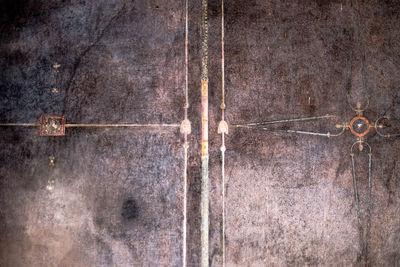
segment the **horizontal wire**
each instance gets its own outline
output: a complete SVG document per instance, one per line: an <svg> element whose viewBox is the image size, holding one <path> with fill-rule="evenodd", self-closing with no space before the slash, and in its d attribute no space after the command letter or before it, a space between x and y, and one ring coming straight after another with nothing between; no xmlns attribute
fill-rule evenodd
<svg viewBox="0 0 400 267"><path fill-rule="evenodd" d="M331 135L328 133L324 133L310 132L306 131L292 130L286 130L286 132L291 133L302 134L309 135L320 136L324 136L328 137Z"/></svg>
<svg viewBox="0 0 400 267"><path fill-rule="evenodd" d="M66 129L67 128L78 127L178 127L181 125L177 124L65 124Z"/></svg>
<svg viewBox="0 0 400 267"><path fill-rule="evenodd" d="M178 127L181 125L177 124L65 124L66 129L67 128L80 127L148 127L152 128L163 127ZM42 124L32 123L0 123L0 126L4 126L5 127L9 126L28 127L40 127L41 125Z"/></svg>
<svg viewBox="0 0 400 267"><path fill-rule="evenodd" d="M11 126L26 127L39 127L40 125L41 124L33 123L0 123L0 126L6 126L4 127Z"/></svg>
<svg viewBox="0 0 400 267"><path fill-rule="evenodd" d="M241 124L234 124L232 125L236 127L249 126L262 125L273 124L291 122L306 121L322 119L329 118L333 118L337 116L333 115L323 115L325 116L307 117L300 118L288 119L279 120L260 122L251 123Z"/></svg>
<svg viewBox="0 0 400 267"><path fill-rule="evenodd" d="M337 134L327 133L322 133L305 131L297 130L290 130L274 129L255 127L247 126L245 125L239 127L244 128L257 130L261 130L271 132L275 132L292 133L308 135L319 136L330 137L334 137L339 136L343 134L345 130L343 127L341 132Z"/></svg>

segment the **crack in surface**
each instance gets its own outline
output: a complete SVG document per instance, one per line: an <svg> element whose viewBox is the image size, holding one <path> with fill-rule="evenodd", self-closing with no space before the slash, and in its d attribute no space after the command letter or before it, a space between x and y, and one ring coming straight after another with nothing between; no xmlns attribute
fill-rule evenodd
<svg viewBox="0 0 400 267"><path fill-rule="evenodd" d="M73 65L71 76L68 81L68 84L65 91L65 95L64 99L65 101L68 97L68 92L70 91L70 87L72 86L76 73L77 69L80 67L82 59L86 56L85 55L89 53L91 49L99 43L99 42L104 36L106 32L111 26L114 21L121 17L123 11L124 11L126 7L126 3L125 0L122 6L116 13L108 22L100 32L92 44L91 44L79 54ZM66 109L65 104L63 109L62 114L65 114Z"/></svg>

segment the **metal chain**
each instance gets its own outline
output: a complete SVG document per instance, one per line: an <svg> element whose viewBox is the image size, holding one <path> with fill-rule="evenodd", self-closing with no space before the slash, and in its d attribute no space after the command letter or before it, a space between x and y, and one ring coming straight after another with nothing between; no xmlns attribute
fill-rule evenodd
<svg viewBox="0 0 400 267"><path fill-rule="evenodd" d="M225 102L225 77L224 56L225 58L224 51L225 38L224 21L224 13L225 15L224 8L224 0L221 0L221 80L222 100L221 107L222 113L222 120L224 120L224 111L226 107Z"/></svg>
<svg viewBox="0 0 400 267"><path fill-rule="evenodd" d="M202 34L202 68L201 77L203 81L208 81L208 13L207 15L208 9L208 1L206 0L202 0L202 28L201 26Z"/></svg>
<svg viewBox="0 0 400 267"><path fill-rule="evenodd" d="M201 82L201 115L202 123L201 127L202 149L201 157L202 165L201 195L201 267L209 267L209 175L208 134L208 24L207 20L208 4L208 0L202 0L201 10L202 9L201 25L202 35L202 59Z"/></svg>

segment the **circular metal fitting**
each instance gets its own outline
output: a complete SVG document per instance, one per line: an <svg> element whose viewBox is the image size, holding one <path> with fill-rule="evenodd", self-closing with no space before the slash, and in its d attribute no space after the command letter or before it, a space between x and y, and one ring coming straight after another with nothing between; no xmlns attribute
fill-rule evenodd
<svg viewBox="0 0 400 267"><path fill-rule="evenodd" d="M366 135L370 131L370 127L371 127L369 122L365 117L359 116L355 116L351 121L349 127L350 125L350 129L353 134L359 137L362 137Z"/></svg>

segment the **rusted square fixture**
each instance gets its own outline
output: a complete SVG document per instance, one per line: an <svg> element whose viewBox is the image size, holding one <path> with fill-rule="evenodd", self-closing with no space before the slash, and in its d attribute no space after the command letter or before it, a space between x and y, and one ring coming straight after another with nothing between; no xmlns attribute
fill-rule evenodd
<svg viewBox="0 0 400 267"><path fill-rule="evenodd" d="M41 116L40 135L43 136L61 136L65 135L65 121L66 121L64 116Z"/></svg>

